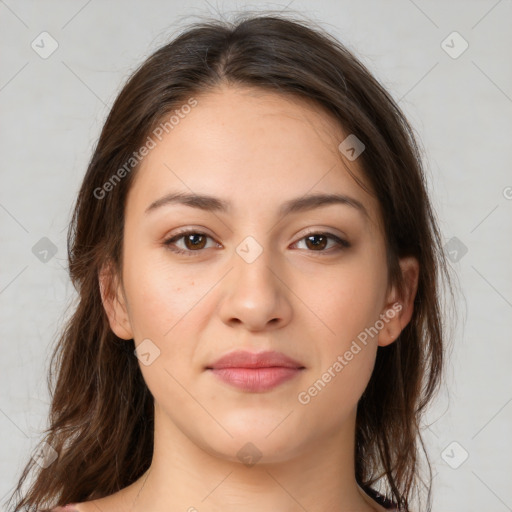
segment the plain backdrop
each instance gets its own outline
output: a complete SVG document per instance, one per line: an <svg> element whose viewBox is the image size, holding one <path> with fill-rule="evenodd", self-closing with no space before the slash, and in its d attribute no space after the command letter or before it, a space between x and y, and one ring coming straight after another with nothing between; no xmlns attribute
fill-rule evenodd
<svg viewBox="0 0 512 512"><path fill-rule="evenodd" d="M355 52L398 101L422 141L431 192L450 262L459 280L458 315L445 387L429 411L424 436L434 469L434 511L495 512L512 511L512 273L512 57L512 4L511 0L435 1L416 0L370 1L299 0L271 3L180 1L28 1L0 0L0 158L1 177L0 200L0 341L1 345L0 402L0 500L10 492L46 424L49 401L46 381L49 358L73 291L66 272L66 231L74 198L109 108L127 77L149 54L197 16L230 17L235 10L295 10L323 26Z"/></svg>

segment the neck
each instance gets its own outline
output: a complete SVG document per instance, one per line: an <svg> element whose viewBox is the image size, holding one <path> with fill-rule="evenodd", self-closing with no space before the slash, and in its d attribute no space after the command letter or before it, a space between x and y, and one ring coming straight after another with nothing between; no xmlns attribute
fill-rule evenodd
<svg viewBox="0 0 512 512"><path fill-rule="evenodd" d="M356 483L354 471L354 449L355 411L349 417L342 428L328 436L324 432L321 438L310 439L306 447L294 447L292 452L285 455L281 449L279 458L265 457L266 453L275 453L267 439L248 445L245 440L230 440L233 444L232 456L222 453L213 453L204 440L191 440L156 406L155 411L154 453L151 466L145 474L129 488L130 492L126 494L126 501L131 512L167 512L177 510L192 512L211 512L219 510L226 512L261 512L271 510L286 512L304 511L313 512L342 512L346 511L369 512L377 508Z"/></svg>

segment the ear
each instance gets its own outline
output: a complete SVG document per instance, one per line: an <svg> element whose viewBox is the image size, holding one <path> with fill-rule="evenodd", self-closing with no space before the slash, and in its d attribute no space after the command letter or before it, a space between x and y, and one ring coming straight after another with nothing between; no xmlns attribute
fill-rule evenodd
<svg viewBox="0 0 512 512"><path fill-rule="evenodd" d="M129 340L133 338L133 334L129 318L124 292L119 278L112 264L107 263L103 265L98 275L100 291L102 302L108 318L111 329L121 339Z"/></svg>
<svg viewBox="0 0 512 512"><path fill-rule="evenodd" d="M414 257L406 257L399 260L404 283L404 290L400 296L396 287L392 286L386 300L386 304L381 316L384 321L384 327L379 331L378 342L378 346L386 346L394 342L402 331L412 318L414 307L414 300L417 292L419 273L419 261Z"/></svg>

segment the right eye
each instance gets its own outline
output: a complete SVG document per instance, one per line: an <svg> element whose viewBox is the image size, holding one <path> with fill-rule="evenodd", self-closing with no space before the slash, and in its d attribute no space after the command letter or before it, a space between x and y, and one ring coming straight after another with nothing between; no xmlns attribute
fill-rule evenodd
<svg viewBox="0 0 512 512"><path fill-rule="evenodd" d="M210 236L204 233L192 230L187 230L179 233L164 241L164 245L172 251L178 254L182 254L193 257L195 252L201 252L201 250L206 248L205 246L208 238L213 240ZM183 239L184 249L177 246L175 244Z"/></svg>

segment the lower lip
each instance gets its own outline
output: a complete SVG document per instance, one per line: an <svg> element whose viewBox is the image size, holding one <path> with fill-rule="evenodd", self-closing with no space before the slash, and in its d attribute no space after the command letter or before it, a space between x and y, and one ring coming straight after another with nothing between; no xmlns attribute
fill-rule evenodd
<svg viewBox="0 0 512 512"><path fill-rule="evenodd" d="M242 390L250 392L261 392L270 390L287 381L295 377L300 373L301 369L297 368L281 367L266 367L264 368L216 368L210 369L212 373L225 382Z"/></svg>

